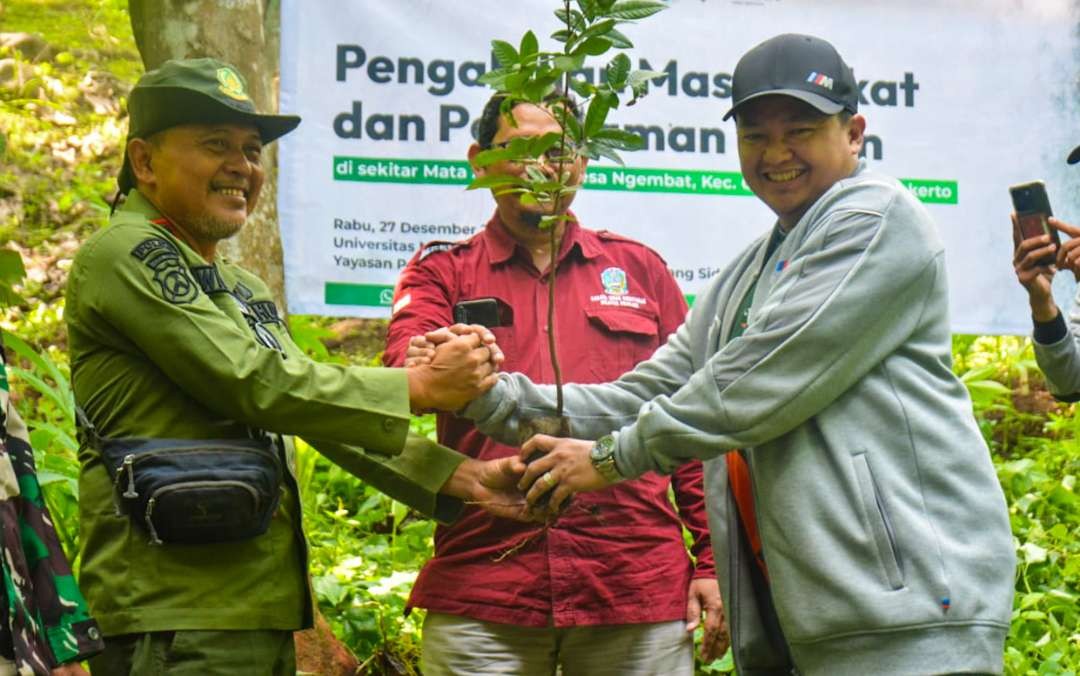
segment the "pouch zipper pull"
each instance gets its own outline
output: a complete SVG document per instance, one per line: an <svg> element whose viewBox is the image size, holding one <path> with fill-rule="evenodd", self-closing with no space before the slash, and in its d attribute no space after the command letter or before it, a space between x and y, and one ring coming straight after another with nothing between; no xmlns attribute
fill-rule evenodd
<svg viewBox="0 0 1080 676"><path fill-rule="evenodd" d="M123 470L127 472L128 480L127 490L123 494L123 498L130 499L138 498L138 494L135 488L133 465L134 454L127 454L123 460Z"/></svg>
<svg viewBox="0 0 1080 676"><path fill-rule="evenodd" d="M152 520L152 514L156 498L152 497L148 500L145 516L145 521L151 538L149 542L150 545L162 545L163 541L158 536Z"/></svg>

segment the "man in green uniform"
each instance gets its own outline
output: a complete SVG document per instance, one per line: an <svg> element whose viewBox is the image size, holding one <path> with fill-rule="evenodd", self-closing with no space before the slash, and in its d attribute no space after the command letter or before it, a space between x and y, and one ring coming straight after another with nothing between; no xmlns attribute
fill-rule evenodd
<svg viewBox="0 0 1080 676"><path fill-rule="evenodd" d="M521 497L510 487L521 462L479 463L408 432L410 409L456 409L493 384L497 350L474 335L448 346L424 371L327 365L311 361L294 345L263 281L215 254L218 242L236 233L254 208L263 180L261 146L294 129L300 118L256 113L240 75L229 65L210 59L171 61L142 77L129 96L130 129L119 189L128 196L108 227L88 239L76 256L70 273L66 308L75 398L87 416L80 458L82 584L105 638L105 653L90 664L94 672L108 674L295 674L292 630L311 626L312 607L296 483L290 470L284 471L278 504L263 534L222 542L160 543L151 523L152 501L144 514L115 507L133 494L141 470L104 462L101 439L239 440L264 437L266 432L301 435L324 454L388 494L439 520L455 519L463 497L510 517L520 514Z"/></svg>

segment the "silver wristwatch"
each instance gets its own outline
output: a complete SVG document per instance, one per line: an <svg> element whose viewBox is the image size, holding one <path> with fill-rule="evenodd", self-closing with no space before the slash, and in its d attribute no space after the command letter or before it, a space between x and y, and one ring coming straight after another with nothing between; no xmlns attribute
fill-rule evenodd
<svg viewBox="0 0 1080 676"><path fill-rule="evenodd" d="M602 477L610 484L621 482L626 478L619 472L615 460L615 451L616 445L614 436L609 434L598 439L590 451L590 459L593 466Z"/></svg>

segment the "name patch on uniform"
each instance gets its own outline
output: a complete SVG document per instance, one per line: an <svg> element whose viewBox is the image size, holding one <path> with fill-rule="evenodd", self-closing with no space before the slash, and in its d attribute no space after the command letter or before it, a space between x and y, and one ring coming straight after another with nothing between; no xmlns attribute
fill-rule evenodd
<svg viewBox="0 0 1080 676"><path fill-rule="evenodd" d="M140 242L130 253L154 272L153 280L158 284L161 297L173 304L185 304L197 299L199 292L199 288L182 260L179 252L173 244L164 238L152 237Z"/></svg>

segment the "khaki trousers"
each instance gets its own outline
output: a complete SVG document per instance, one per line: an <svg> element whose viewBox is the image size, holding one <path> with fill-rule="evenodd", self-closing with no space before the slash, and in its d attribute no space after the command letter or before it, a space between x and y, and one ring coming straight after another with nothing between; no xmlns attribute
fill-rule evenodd
<svg viewBox="0 0 1080 676"><path fill-rule="evenodd" d="M423 624L422 643L422 669L425 676L483 676L500 674L524 676L550 676L559 672L564 676L693 676L693 642L682 621L642 624L588 626L561 628L535 628L486 622L460 616L429 612Z"/></svg>

